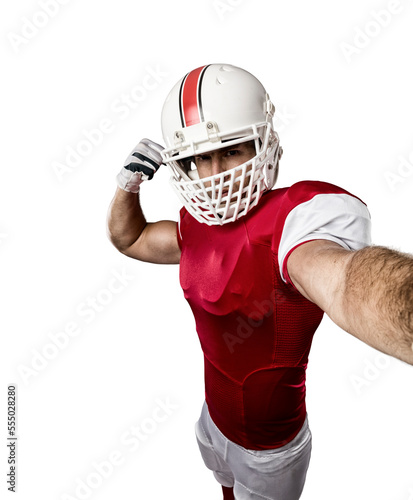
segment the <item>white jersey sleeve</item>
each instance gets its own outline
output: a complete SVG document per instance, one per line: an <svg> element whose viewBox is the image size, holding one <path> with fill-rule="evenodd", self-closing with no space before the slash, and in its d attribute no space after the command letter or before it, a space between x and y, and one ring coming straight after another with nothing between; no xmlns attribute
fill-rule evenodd
<svg viewBox="0 0 413 500"><path fill-rule="evenodd" d="M282 279L286 282L286 259L294 248L303 243L311 240L322 239L333 241L347 249L356 250L363 248L371 243L371 223L369 211L362 201L348 193L319 193L308 200L295 206L287 215L282 232L278 253L278 262Z"/></svg>

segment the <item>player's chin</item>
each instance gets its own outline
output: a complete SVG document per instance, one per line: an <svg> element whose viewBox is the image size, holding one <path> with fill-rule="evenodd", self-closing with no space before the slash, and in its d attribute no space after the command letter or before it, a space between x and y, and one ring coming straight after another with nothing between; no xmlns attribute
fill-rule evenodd
<svg viewBox="0 0 413 500"><path fill-rule="evenodd" d="M231 193L231 197L229 201L230 205L234 204L238 201L239 193L240 186L235 185ZM219 208L225 208L225 207L228 202L228 200L229 190L223 190L222 195L222 200L219 205ZM241 194L240 199L242 200L246 200L248 196L248 189L244 188L242 193ZM253 192L257 190L255 186Z"/></svg>

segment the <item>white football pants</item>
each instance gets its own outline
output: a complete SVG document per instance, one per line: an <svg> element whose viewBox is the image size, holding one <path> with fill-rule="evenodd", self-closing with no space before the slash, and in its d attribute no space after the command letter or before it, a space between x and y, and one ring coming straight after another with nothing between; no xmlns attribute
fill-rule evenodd
<svg viewBox="0 0 413 500"><path fill-rule="evenodd" d="M225 437L216 426L210 417L206 403L204 403L200 418L196 424L195 429L198 443L205 465L213 472L215 477L220 484L227 487L234 487L235 500L298 500L303 490L311 454L312 438L307 416L302 428L294 439L282 447L268 450L249 450L234 443Z"/></svg>

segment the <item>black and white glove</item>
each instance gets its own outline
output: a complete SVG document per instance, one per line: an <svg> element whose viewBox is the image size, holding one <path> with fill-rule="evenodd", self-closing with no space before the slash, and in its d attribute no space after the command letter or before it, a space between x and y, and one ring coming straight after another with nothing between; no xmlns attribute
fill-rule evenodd
<svg viewBox="0 0 413 500"><path fill-rule="evenodd" d="M162 163L162 157L160 153L164 148L160 145L148 139L142 139L140 143L135 147L125 161L124 165L116 178L118 186L122 189L129 192L136 193L139 191L141 183L146 180L151 180L153 176L157 171Z"/></svg>

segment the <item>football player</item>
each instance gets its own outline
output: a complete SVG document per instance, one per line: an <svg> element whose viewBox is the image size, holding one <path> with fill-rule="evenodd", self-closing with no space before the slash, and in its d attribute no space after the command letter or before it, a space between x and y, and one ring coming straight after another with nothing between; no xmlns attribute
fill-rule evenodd
<svg viewBox="0 0 413 500"><path fill-rule="evenodd" d="M205 401L196 429L196 436L204 462L222 486L224 499L252 499L297 500L302 494L311 452L311 436L306 409L305 374L313 335L325 313L341 328L373 347L413 365L413 260L411 256L371 244L369 212L364 202L344 189L325 182L303 181L286 188L274 189L282 153L279 138L273 126L274 106L262 84L247 71L230 65L212 64L192 70L175 85L166 99L162 113L162 128L165 148L147 139L142 140L129 155L117 178L118 186L108 214L109 237L118 250L128 256L145 262L180 264L180 283L195 317L197 330L204 355L205 377ZM163 162L171 168L171 182L183 205L178 223L171 221L146 222L139 201L139 191L143 182L152 178Z"/></svg>

